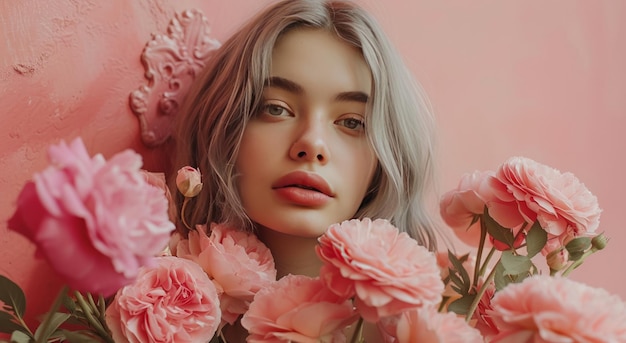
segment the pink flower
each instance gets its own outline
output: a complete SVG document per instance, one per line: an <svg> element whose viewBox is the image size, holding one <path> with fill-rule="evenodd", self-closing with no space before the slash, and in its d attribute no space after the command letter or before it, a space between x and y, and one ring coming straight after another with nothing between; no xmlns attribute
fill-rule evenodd
<svg viewBox="0 0 626 343"><path fill-rule="evenodd" d="M479 301L477 308L473 315L473 319L476 319L475 328L485 337L490 337L498 333L499 331L497 327L493 321L491 317L492 305L491 303L496 291L495 285L492 281L487 287L483 295ZM484 283L481 279L478 285L478 289L482 288Z"/></svg>
<svg viewBox="0 0 626 343"><path fill-rule="evenodd" d="M478 246L481 231L479 221L472 222L476 216L484 214L484 206L488 207L490 216L503 227L512 228L518 227L524 222L514 198L507 192L505 186L495 178L494 173L490 171L484 172L475 171L462 177L457 188L444 194L440 202L440 214L447 225L451 227L458 238L465 243L471 246Z"/></svg>
<svg viewBox="0 0 626 343"><path fill-rule="evenodd" d="M510 284L495 295L491 302L493 309L491 317L501 331L492 342L626 342L626 304L618 296L610 294L602 289L596 288L568 279L557 276L553 277L544 275L530 277L518 284Z"/></svg>
<svg viewBox="0 0 626 343"><path fill-rule="evenodd" d="M7 226L25 236L36 244L38 253L46 258L54 270L62 276L70 287L83 292L99 293L108 296L134 279L142 265L146 264L165 247L175 225L168 220L168 202L162 189L150 185L140 170L142 162L139 155L129 150L116 154L107 162L100 154L90 158L81 139L77 138L68 146L64 141L48 150L51 165L42 172L34 175L33 180L25 185L17 199L17 209Z"/></svg>
<svg viewBox="0 0 626 343"><path fill-rule="evenodd" d="M164 173L156 172L150 172L145 170L141 170L147 183L160 189L163 191L168 202L168 216L171 222L175 222L177 218L177 210L172 198L171 193L167 184Z"/></svg>
<svg viewBox="0 0 626 343"><path fill-rule="evenodd" d="M211 224L211 231L207 237L206 226L197 225L197 231L190 231L188 239L179 241L173 251L176 256L190 259L198 263L223 292L220 296L223 321L233 324L237 318L247 310L256 293L276 280L276 271L273 258L269 249L253 234L237 230L222 224Z"/></svg>
<svg viewBox="0 0 626 343"><path fill-rule="evenodd" d="M525 211L521 208L529 224L538 220L544 230L552 236L558 236L569 234L579 236L595 232L599 224L599 219L601 211L598 205L597 199L572 173L562 173L555 169L538 163L530 159L521 157L513 157L506 161L497 171L496 176L506 187L507 191L519 202L527 207L529 211Z"/></svg>
<svg viewBox="0 0 626 343"><path fill-rule="evenodd" d="M201 178L201 174L199 170L189 166L186 166L178 170L176 180L176 184L179 191L186 197L194 197L199 194L203 186Z"/></svg>
<svg viewBox="0 0 626 343"><path fill-rule="evenodd" d="M427 342L432 343L483 343L483 339L478 330L472 327L461 317L451 312L441 313L431 306L418 309L413 309L402 313L396 323L390 327L395 326L395 331L392 335L397 343Z"/></svg>
<svg viewBox="0 0 626 343"><path fill-rule="evenodd" d="M287 275L268 287L259 291L241 321L242 326L250 333L247 342L275 342L279 341L302 342L321 342L334 343L345 342L346 338L342 330L356 320L357 316L353 309L350 301L336 295L327 289L319 278L310 278L305 276Z"/></svg>
<svg viewBox="0 0 626 343"><path fill-rule="evenodd" d="M347 299L356 295L355 305L365 320L375 322L382 317L397 314L411 308L440 303L444 287L442 282L434 253L421 246L406 233L402 233L388 221L380 219L373 221L367 218L362 220L352 220L330 226L325 234L320 237L316 252L325 264L321 269L320 277L333 292Z"/></svg>
<svg viewBox="0 0 626 343"><path fill-rule="evenodd" d="M145 342L208 342L214 335L220 322L220 315L218 295L215 287L208 277L197 264L188 260L170 256L158 257L158 266L153 268L143 268L134 283L123 288L118 292L106 312L106 321L116 342L140 343Z"/></svg>

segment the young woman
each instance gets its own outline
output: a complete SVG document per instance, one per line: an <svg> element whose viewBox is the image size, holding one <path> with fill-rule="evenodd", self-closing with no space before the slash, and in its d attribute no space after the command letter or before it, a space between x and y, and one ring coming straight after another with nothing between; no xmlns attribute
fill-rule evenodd
<svg viewBox="0 0 626 343"><path fill-rule="evenodd" d="M275 259L279 277L288 274L317 275L321 263L313 250L318 238L330 224L353 218L385 218L426 246L435 250L435 232L424 205L426 192L432 176L433 150L432 118L425 100L404 64L372 17L353 3L340 1L288 0L275 4L253 18L229 39L215 54L189 94L179 118L175 140L175 169L186 165L199 168L203 175L203 190L187 206L184 215L190 225L224 222L255 232L270 249Z"/></svg>

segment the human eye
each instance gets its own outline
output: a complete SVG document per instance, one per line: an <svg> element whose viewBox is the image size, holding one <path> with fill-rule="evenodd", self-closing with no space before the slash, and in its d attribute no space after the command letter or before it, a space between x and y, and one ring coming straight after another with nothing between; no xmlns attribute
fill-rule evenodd
<svg viewBox="0 0 626 343"><path fill-rule="evenodd" d="M280 117L289 116L291 113L286 107L280 104L271 102L265 103L262 107L260 112L267 115L271 117Z"/></svg>
<svg viewBox="0 0 626 343"><path fill-rule="evenodd" d="M348 116L350 117L341 118L336 121L335 120L335 124L342 126L349 130L361 132L365 130L365 123L364 119L359 117L353 116Z"/></svg>

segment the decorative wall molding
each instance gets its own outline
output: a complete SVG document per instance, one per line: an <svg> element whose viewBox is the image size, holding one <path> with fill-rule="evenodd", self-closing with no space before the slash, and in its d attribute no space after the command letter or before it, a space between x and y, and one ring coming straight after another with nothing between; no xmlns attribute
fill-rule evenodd
<svg viewBox="0 0 626 343"><path fill-rule="evenodd" d="M149 147L156 147L165 142L171 134L172 123L192 82L205 65L212 51L221 46L217 40L210 37L210 27L207 19L202 12L196 9L189 9L175 15L168 26L167 34L153 34L152 38L146 45L141 55L141 60L145 70L145 77L148 81L147 85L142 85L130 94L130 108L139 118L142 142Z"/></svg>

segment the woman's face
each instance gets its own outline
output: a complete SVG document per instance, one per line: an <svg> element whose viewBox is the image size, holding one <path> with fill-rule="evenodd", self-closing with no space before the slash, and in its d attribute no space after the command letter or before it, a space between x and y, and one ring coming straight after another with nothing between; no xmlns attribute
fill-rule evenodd
<svg viewBox="0 0 626 343"><path fill-rule="evenodd" d="M236 164L238 186L243 205L250 218L259 226L283 233L303 237L318 237L331 224L352 218L363 200L377 165L377 159L365 136L364 126L367 100L371 93L371 73L360 52L324 30L297 29L282 36L274 47L270 77L264 89L262 108L249 122L245 130Z"/></svg>

